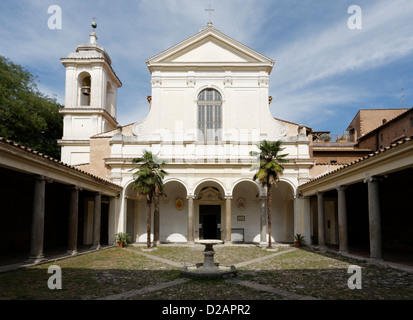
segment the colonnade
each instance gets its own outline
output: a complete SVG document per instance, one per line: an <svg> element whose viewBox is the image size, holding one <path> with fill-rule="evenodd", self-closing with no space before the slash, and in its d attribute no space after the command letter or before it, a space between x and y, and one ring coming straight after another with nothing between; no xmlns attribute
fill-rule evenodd
<svg viewBox="0 0 413 320"><path fill-rule="evenodd" d="M53 181L43 176L37 176L34 185L34 192L32 212L31 240L30 247L30 253L28 262L36 263L44 260L44 255L43 251L44 247L44 232L45 216L46 182L52 183ZM77 254L78 223L79 213L79 191L82 189L78 186L70 186L69 208L68 227L68 234L67 253L71 255ZM100 249L100 242L101 208L102 194L98 192L94 192L94 208L93 231L93 249Z"/></svg>
<svg viewBox="0 0 413 320"><path fill-rule="evenodd" d="M370 259L382 260L382 248L381 223L379 189L378 182L381 180L380 177L373 176L365 179L364 181L368 186L368 208L369 224L370 246ZM349 187L344 185L340 185L336 187L338 200L338 221L339 243L339 253L348 253L348 230L347 217L346 194L346 189ZM324 192L317 192L318 228L318 245L321 251L326 251L325 234L325 227L324 196Z"/></svg>

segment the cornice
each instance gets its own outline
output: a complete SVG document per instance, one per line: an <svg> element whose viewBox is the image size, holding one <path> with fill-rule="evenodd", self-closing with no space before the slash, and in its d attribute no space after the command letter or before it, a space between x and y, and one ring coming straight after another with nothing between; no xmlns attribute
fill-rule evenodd
<svg viewBox="0 0 413 320"><path fill-rule="evenodd" d="M62 183L78 185L95 190L104 190L105 193L116 194L122 190L122 187L107 180L77 168L39 152L0 137L0 162L3 166L8 167L7 163L9 162L13 164L11 169L25 172L25 167L34 168L27 174L38 174Z"/></svg>
<svg viewBox="0 0 413 320"><path fill-rule="evenodd" d="M76 107L66 107L59 109L59 113L64 114L85 114L92 115L99 114L104 116L109 121L111 125L116 127L118 123L115 118L114 118L105 110L101 108L90 107L86 106L78 106Z"/></svg>

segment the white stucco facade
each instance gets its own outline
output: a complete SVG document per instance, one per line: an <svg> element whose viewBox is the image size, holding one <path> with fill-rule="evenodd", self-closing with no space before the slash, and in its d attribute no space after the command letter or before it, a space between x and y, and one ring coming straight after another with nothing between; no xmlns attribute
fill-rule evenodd
<svg viewBox="0 0 413 320"><path fill-rule="evenodd" d="M94 152L89 140L107 141L107 155L103 158L107 174L106 178L123 187L123 193L114 221L116 230L131 233L135 242L146 242L146 204L137 197L136 191L131 189L133 164L132 159L141 155L144 150L149 150L167 162L165 184L167 198L160 200L160 215L159 241L169 243L192 242L200 238L215 237L230 242L264 242L268 240L265 206L265 191L252 180L255 157L250 157L250 151L258 151L257 146L261 140L282 140L289 160L277 186L273 191L272 210L272 236L275 241L289 242L293 233L299 232L307 234L309 229L309 220L304 216L305 207L309 205L306 199L296 197L297 186L310 180L309 168L314 164L309 155L309 143L305 127L275 118L270 111L269 80L275 61L249 48L215 29L211 24L193 36L153 57L147 61L152 87L149 115L142 121L116 128L116 90L121 84L110 67L110 60L106 53L102 54L101 61L97 64L87 51L61 60L67 69L66 88L66 104L64 110L64 136L62 140L62 160L72 165L88 163ZM86 69L91 76L92 99L89 106L79 106L74 101L79 101L79 78ZM112 92L109 105L107 90L109 83Z"/></svg>

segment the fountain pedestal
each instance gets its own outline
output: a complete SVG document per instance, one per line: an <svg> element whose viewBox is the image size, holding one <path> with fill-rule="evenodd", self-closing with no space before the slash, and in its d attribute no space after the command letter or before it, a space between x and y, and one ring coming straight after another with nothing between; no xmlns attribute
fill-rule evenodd
<svg viewBox="0 0 413 320"><path fill-rule="evenodd" d="M203 266L199 268L203 270L205 271L218 272L219 272L219 268L215 265L214 258L215 252L213 249L213 245L223 243L223 241L221 240L201 240L196 242L205 245L205 249L203 253L204 255L204 261Z"/></svg>
<svg viewBox="0 0 413 320"><path fill-rule="evenodd" d="M221 244L224 242L221 240L198 240L197 243L205 245L204 256L204 262L193 265L185 265L181 271L182 276L198 278L228 278L235 277L237 272L235 266L215 263L214 258L215 252L212 247L217 244Z"/></svg>

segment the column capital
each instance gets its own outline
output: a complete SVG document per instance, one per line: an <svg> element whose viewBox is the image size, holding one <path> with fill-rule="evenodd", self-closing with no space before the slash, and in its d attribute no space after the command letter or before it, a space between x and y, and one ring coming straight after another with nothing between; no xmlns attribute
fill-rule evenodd
<svg viewBox="0 0 413 320"><path fill-rule="evenodd" d="M187 195L186 198L188 200L195 200L196 199L196 195L194 194L192 195Z"/></svg>
<svg viewBox="0 0 413 320"><path fill-rule="evenodd" d="M34 179L40 181L45 181L46 179L46 177L42 175L36 175Z"/></svg>
<svg viewBox="0 0 413 320"><path fill-rule="evenodd" d="M44 181L49 182L47 183L52 183L53 181L53 179L49 177L47 177L43 175L36 175L35 178L35 180Z"/></svg>
<svg viewBox="0 0 413 320"><path fill-rule="evenodd" d="M302 192L297 189L294 196L294 199L299 199L303 198L303 196Z"/></svg>
<svg viewBox="0 0 413 320"><path fill-rule="evenodd" d="M349 188L347 187L349 186L343 185L338 185L337 187L336 185L336 190L339 191L344 191Z"/></svg>
<svg viewBox="0 0 413 320"><path fill-rule="evenodd" d="M233 196L231 195L227 195L223 198L226 200L232 200L233 198Z"/></svg>
<svg viewBox="0 0 413 320"><path fill-rule="evenodd" d="M75 185L71 185L73 186L68 186L68 189L71 190L82 191L82 187Z"/></svg>
<svg viewBox="0 0 413 320"><path fill-rule="evenodd" d="M319 196L323 196L324 194L324 192L318 191L316 191L316 194L319 198Z"/></svg>
<svg viewBox="0 0 413 320"><path fill-rule="evenodd" d="M375 182L382 181L383 179L382 177L378 176L370 176L368 174L364 180L364 183L369 182Z"/></svg>

